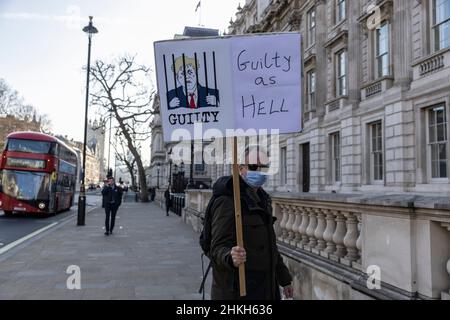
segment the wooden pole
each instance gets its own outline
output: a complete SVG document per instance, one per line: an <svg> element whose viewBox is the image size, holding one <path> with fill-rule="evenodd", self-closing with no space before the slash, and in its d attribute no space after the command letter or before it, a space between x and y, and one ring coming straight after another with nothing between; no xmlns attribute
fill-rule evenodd
<svg viewBox="0 0 450 320"><path fill-rule="evenodd" d="M237 152L237 137L234 137L233 144L233 190L234 198L235 214L236 228L237 244L239 247L244 248L242 225L241 201L240 194L240 183L239 166ZM245 266L245 264L241 264L239 267L239 274L240 296L242 297L246 296Z"/></svg>

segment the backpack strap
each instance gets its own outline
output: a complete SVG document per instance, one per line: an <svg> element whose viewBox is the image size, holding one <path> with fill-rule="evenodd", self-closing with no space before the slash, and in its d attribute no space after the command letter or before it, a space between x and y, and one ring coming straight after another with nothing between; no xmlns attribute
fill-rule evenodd
<svg viewBox="0 0 450 320"><path fill-rule="evenodd" d="M210 261L206 270L206 273L204 270L204 255L203 253L201 258L202 260L202 271L203 277L199 290L199 294L202 293L202 299L205 300L205 283L210 270L212 266L212 262Z"/></svg>

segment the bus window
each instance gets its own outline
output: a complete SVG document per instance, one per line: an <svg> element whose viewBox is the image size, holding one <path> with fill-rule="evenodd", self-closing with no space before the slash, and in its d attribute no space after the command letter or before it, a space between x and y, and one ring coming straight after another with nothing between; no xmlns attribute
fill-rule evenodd
<svg viewBox="0 0 450 320"><path fill-rule="evenodd" d="M46 173L29 172L8 170L4 170L2 174L3 192L9 196L15 198L22 200L47 200L49 196L49 175Z"/></svg>
<svg viewBox="0 0 450 320"><path fill-rule="evenodd" d="M7 147L7 151L17 152L32 153L36 153L49 154L52 150L52 142L18 139L8 139Z"/></svg>

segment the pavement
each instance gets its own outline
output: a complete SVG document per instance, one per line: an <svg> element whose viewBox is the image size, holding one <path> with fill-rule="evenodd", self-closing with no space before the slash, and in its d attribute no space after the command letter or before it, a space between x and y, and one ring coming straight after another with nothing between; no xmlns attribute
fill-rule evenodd
<svg viewBox="0 0 450 320"><path fill-rule="evenodd" d="M113 236L104 236L104 211L100 208L91 208L86 217L86 226L76 227L76 215L7 252L0 255L0 300L22 299L93 300L102 299L189 300L201 299L198 290L202 277L201 250L198 244L198 235L177 216L171 214L168 218L162 209L154 203L146 203L124 202L119 210ZM73 282L75 274L67 271L71 265L79 269L81 289L69 290L67 284ZM207 293L209 293L210 278L207 282Z"/></svg>
<svg viewBox="0 0 450 320"><path fill-rule="evenodd" d="M31 213L16 213L12 216L5 216L0 209L0 256L3 248L29 235L55 223L59 223L76 215L77 207L77 203L75 203L71 210L53 215L50 216L46 215ZM87 194L87 210L97 205L101 204L101 197L94 194Z"/></svg>

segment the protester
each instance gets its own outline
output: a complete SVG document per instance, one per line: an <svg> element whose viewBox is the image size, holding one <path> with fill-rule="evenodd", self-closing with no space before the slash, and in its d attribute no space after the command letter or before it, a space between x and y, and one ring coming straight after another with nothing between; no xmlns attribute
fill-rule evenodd
<svg viewBox="0 0 450 320"><path fill-rule="evenodd" d="M156 193L156 188L153 187L151 193L151 201L155 201Z"/></svg>
<svg viewBox="0 0 450 320"><path fill-rule="evenodd" d="M246 285L247 296L241 299L250 300L277 300L281 299L280 286L283 287L283 293L286 298L292 298L293 292L291 284L292 278L279 253L276 242L276 237L273 225L275 219L272 214L271 199L262 187L266 181L267 176L261 172L261 168L267 167L268 161L261 161L267 159L264 154L257 146L245 149L245 164L240 166L240 189L241 199L244 248L236 246L236 230L233 191L233 177L222 177L215 184L213 188L213 195L211 231L211 241L210 258L212 262L213 278L211 296L212 300L233 300L240 299L238 269L239 265L245 263Z"/></svg>
<svg viewBox="0 0 450 320"><path fill-rule="evenodd" d="M102 190L103 202L105 210L106 217L105 222L105 235L108 236L113 233L115 222L116 214L121 204L123 191L120 187L116 186L115 181L113 177L109 176L107 182Z"/></svg>

